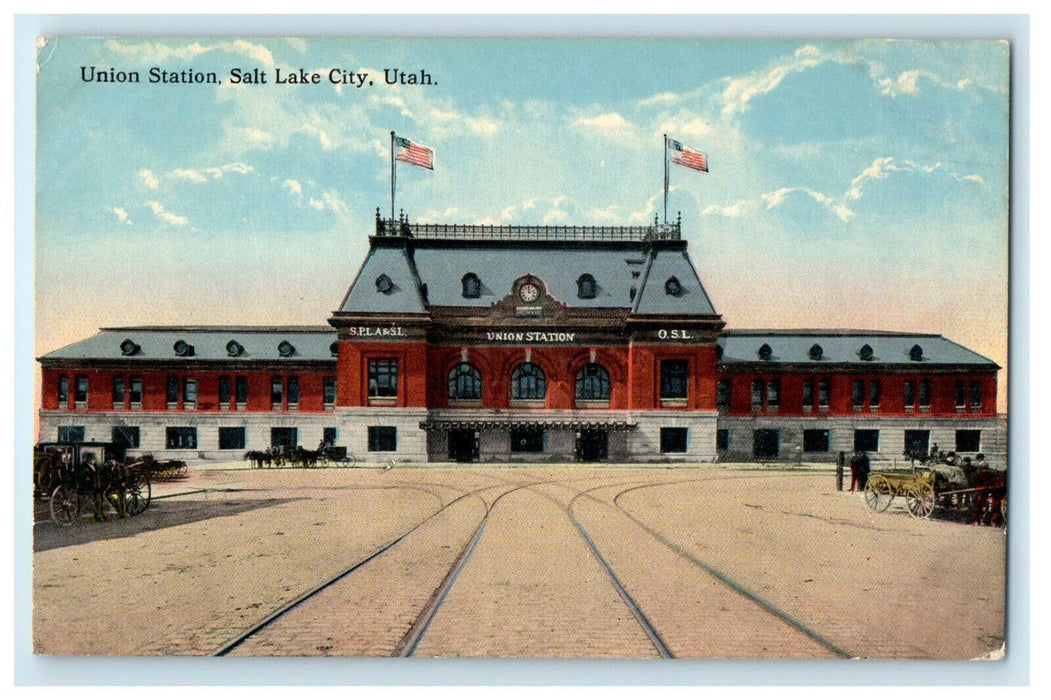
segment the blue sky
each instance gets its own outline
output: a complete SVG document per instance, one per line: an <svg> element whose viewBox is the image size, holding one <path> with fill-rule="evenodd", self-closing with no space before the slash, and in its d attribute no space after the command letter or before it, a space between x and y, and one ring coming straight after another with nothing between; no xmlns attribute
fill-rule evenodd
<svg viewBox="0 0 1051 700"><path fill-rule="evenodd" d="M681 213L694 260L716 308L732 327L844 327L939 332L1007 365L1008 46L990 41L803 41L533 40L125 39L50 39L38 48L37 351L39 355L108 325L154 323L323 323L343 296L366 251L376 208L389 212L389 131L435 148L435 171L399 166L397 206L413 220L472 223L632 224L652 221L662 205L663 133L709 154L709 175L673 167L668 211ZM322 72L321 86L233 85L227 79L231 68ZM152 85L145 83L150 66L217 72L224 85ZM79 79L81 65L141 72L143 84L85 84ZM431 73L436 86L384 85L384 67ZM360 89L327 83L330 68L369 73L376 85Z"/></svg>

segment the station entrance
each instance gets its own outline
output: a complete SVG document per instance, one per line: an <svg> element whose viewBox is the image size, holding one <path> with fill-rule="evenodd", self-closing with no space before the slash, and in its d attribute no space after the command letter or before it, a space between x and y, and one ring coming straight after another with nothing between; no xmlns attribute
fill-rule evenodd
<svg viewBox="0 0 1051 700"><path fill-rule="evenodd" d="M477 430L465 429L455 429L449 431L448 443L449 447L449 456L450 460L458 462L475 462L479 460L479 436Z"/></svg>
<svg viewBox="0 0 1051 700"><path fill-rule="evenodd" d="M608 431L600 429L584 429L577 433L575 452L578 461L587 462L605 461L608 456Z"/></svg>

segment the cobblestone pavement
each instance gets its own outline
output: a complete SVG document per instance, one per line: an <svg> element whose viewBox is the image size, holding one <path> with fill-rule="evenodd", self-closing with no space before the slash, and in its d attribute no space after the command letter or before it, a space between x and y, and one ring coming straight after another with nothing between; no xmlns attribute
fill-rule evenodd
<svg viewBox="0 0 1051 700"><path fill-rule="evenodd" d="M1000 647L1004 637L1006 536L1001 529L911 518L895 506L883 514L869 510L859 497L834 491L834 476L825 470L720 467L691 468L453 467L378 469L256 470L194 467L186 482L155 485L155 500L145 513L131 519L58 528L39 510L34 532L34 650L43 654L209 655L290 602L390 546L232 651L242 655L392 655L401 647L487 514L486 525L414 651L419 656L653 657L658 653L569 515L579 521L625 589L675 657L789 657L974 658Z"/></svg>

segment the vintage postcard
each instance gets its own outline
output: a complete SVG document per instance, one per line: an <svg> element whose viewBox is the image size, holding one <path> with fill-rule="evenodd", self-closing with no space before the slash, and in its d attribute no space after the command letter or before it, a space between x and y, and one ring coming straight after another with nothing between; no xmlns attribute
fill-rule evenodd
<svg viewBox="0 0 1051 700"><path fill-rule="evenodd" d="M1006 588L1010 44L994 40L395 39L41 36L37 41L36 330L32 650L42 656L274 656L691 659L1002 659L1005 651Z"/></svg>

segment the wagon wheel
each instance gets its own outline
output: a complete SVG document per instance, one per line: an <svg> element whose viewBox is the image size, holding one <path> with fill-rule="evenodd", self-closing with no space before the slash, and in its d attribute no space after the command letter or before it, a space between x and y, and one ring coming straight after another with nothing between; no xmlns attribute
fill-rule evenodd
<svg viewBox="0 0 1051 700"><path fill-rule="evenodd" d="M895 495L895 490L886 478L881 476L876 476L869 480L864 495L866 503L869 507L878 512L885 511L889 506Z"/></svg>
<svg viewBox="0 0 1051 700"><path fill-rule="evenodd" d="M352 468L356 466L357 462L357 457L353 454L348 452L345 458L342 462L343 466L348 468Z"/></svg>
<svg viewBox="0 0 1051 700"><path fill-rule="evenodd" d="M53 520L58 524L64 526L71 526L77 519L80 512L81 500L76 488L69 484L61 484L52 491L50 502L50 513Z"/></svg>
<svg viewBox="0 0 1051 700"><path fill-rule="evenodd" d="M126 497L127 511L128 515L137 515L145 511L149 505L151 498L151 486L149 478L145 473L139 472L129 478L126 488Z"/></svg>
<svg viewBox="0 0 1051 700"><path fill-rule="evenodd" d="M921 518L927 518L932 514L935 504L935 492L933 487L930 483L924 482L920 482L913 485L906 494L906 502L908 510L911 516Z"/></svg>

